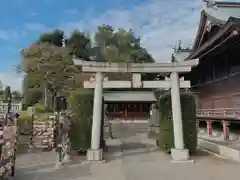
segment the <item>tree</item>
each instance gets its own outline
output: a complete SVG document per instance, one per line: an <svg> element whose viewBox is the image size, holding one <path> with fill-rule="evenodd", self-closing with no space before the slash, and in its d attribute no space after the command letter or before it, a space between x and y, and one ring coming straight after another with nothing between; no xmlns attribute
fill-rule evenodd
<svg viewBox="0 0 240 180"><path fill-rule="evenodd" d="M102 25L98 27L94 37L95 46L93 47L95 55L93 59L97 61L118 62L140 63L149 62L154 62L154 60L151 55L147 52L147 50L142 47L141 48L140 38L135 36L134 32L131 30L120 29L116 30L112 27L108 25ZM131 74L123 73L116 73L113 75L110 74L109 79L118 80L125 79L129 79L131 78ZM156 76L154 75L145 74L144 77L146 79L151 79Z"/></svg>
<svg viewBox="0 0 240 180"><path fill-rule="evenodd" d="M152 56L141 45L140 38L136 36L132 30L119 29L115 29L111 26L107 25L102 25L97 27L93 41L90 38L86 33L74 30L68 39L64 39L64 32L57 29L49 33L42 34L37 42L25 49L21 52L23 57L21 64L18 68L27 74L24 79L24 101L28 104L38 102L43 98L45 106L49 102L48 98L53 99L57 94L57 92L65 91L72 88L77 88L74 80L76 76L76 72L80 72L73 66L72 57L73 55L84 60L89 60L111 62L120 62L129 63L133 62L137 63L150 62L154 62ZM131 79L131 74L123 73L115 73L113 74L108 74L109 79L116 80ZM155 75L144 74L143 78L147 80L155 78ZM64 41L65 41L66 47L62 47ZM36 92L36 96L32 95Z"/></svg>
<svg viewBox="0 0 240 180"><path fill-rule="evenodd" d="M61 30L57 29L52 32L43 34L41 35L38 41L38 43L46 43L51 44L57 46L63 46L63 43L64 41L69 51L69 54L86 60L90 60L91 48L91 40L88 34L84 32L79 32L81 31L75 30L73 31L68 39L66 37L64 40L64 32Z"/></svg>
<svg viewBox="0 0 240 180"><path fill-rule="evenodd" d="M46 33L41 35L38 41L38 43L46 43L51 44L57 46L62 46L63 44L64 36L64 32L61 30L57 29L52 32L48 33Z"/></svg>
<svg viewBox="0 0 240 180"><path fill-rule="evenodd" d="M22 95L21 92L14 90L12 93L12 95L13 99L18 101L22 99Z"/></svg>
<svg viewBox="0 0 240 180"><path fill-rule="evenodd" d="M92 60L90 59L91 47L91 42L90 38L86 33L76 30L74 31L73 31L71 35L66 41L67 47L69 51L70 55L73 55L79 58L81 58L85 60Z"/></svg>
<svg viewBox="0 0 240 180"><path fill-rule="evenodd" d="M1 80L0 81L0 90L3 90L3 84Z"/></svg>
<svg viewBox="0 0 240 180"><path fill-rule="evenodd" d="M4 94L3 85L1 81L0 82L0 100L2 101L4 98Z"/></svg>
<svg viewBox="0 0 240 180"><path fill-rule="evenodd" d="M4 102L7 102L12 99L11 88L10 86L6 86L5 90L4 91Z"/></svg>
<svg viewBox="0 0 240 180"><path fill-rule="evenodd" d="M23 99L22 101L25 107L32 106L37 103L43 98L43 94L41 89L39 88L29 88L25 90L24 89L23 95Z"/></svg>
<svg viewBox="0 0 240 180"><path fill-rule="evenodd" d="M22 54L23 58L21 63L23 71L29 74L34 72L35 78L39 80L42 87L47 90L47 93L51 93L52 97L52 102L53 102L58 93L62 92L67 91L75 77L75 73L79 70L73 66L72 57L68 53L67 49L63 47L58 47L53 45L47 44L35 44L24 50L23 49Z"/></svg>

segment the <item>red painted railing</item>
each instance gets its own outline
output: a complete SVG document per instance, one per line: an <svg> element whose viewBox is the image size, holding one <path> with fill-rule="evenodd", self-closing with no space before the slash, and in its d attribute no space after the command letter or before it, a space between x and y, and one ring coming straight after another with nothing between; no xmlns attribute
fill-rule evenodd
<svg viewBox="0 0 240 180"><path fill-rule="evenodd" d="M197 116L200 117L221 117L236 118L240 118L240 108L219 108L215 109L197 109Z"/></svg>

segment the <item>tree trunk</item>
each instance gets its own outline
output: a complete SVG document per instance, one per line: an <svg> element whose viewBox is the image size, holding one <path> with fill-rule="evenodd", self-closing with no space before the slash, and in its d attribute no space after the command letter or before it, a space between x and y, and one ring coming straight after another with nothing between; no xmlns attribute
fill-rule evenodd
<svg viewBox="0 0 240 180"><path fill-rule="evenodd" d="M48 105L48 99L47 88L45 84L44 91L44 106L47 107Z"/></svg>
<svg viewBox="0 0 240 180"><path fill-rule="evenodd" d="M53 109L55 112L56 106L56 100L57 92L55 92L57 91L53 92L52 97L52 101Z"/></svg>

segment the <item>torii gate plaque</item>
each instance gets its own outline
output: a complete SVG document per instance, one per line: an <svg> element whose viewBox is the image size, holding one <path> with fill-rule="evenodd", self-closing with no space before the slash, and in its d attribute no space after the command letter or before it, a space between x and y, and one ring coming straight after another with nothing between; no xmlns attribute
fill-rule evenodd
<svg viewBox="0 0 240 180"><path fill-rule="evenodd" d="M102 103L103 88L165 88L171 88L172 110L173 119L174 137L174 143L175 147L171 151L172 159L175 161L184 161L189 160L189 153L188 149L184 149L182 118L180 96L180 88L190 88L190 81L179 80L179 72L190 72L191 68L198 65L198 59L183 62L161 63L145 63L141 64L137 63L112 63L98 62L84 61L73 59L75 66L81 66L83 72L96 72L95 81L90 81L84 82L84 88L95 88L94 93L93 121L92 126L92 130L91 149L89 149L87 153L87 157L89 161L101 161L103 158L103 153L101 148L100 150L100 135L102 107ZM107 79L103 80L103 73L110 73L127 72L133 73L133 81L108 81ZM141 81L141 73L171 73L170 78L163 81Z"/></svg>

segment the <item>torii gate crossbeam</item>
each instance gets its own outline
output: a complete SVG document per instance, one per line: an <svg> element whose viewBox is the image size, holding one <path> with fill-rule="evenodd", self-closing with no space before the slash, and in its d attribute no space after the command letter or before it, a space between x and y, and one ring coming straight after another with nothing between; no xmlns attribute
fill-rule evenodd
<svg viewBox="0 0 240 180"><path fill-rule="evenodd" d="M87 156L88 160L93 161L97 161L102 160L103 156L103 152L100 148L100 135L102 107L102 100L103 88L140 88L138 87L147 88L171 88L172 114L173 118L174 138L174 142L175 148L171 150L171 154L174 161L185 161L189 159L189 153L187 149L184 149L183 135L182 118L180 96L180 88L190 88L190 81L179 80L179 72L190 72L191 68L198 65L198 59L188 61L180 63L145 63L141 64L137 63L111 63L84 61L74 59L74 64L82 67L82 72L94 72L96 73L94 82L85 82L84 85L87 88L95 88L94 93L93 121L92 128L92 132L91 149L88 150ZM133 81L111 81L103 80L103 73L108 73L110 72L128 72L133 73ZM171 73L170 79L166 79L165 81L143 81L138 77L143 73L157 73Z"/></svg>

